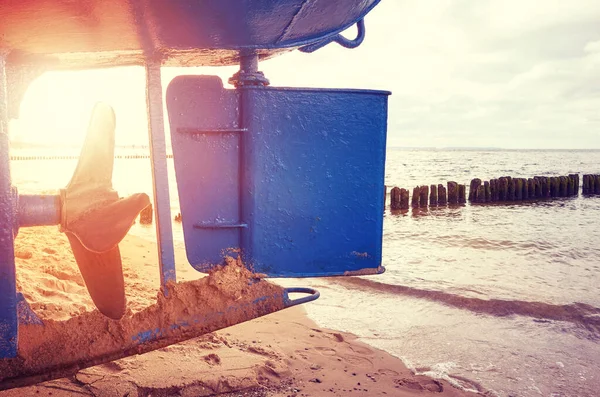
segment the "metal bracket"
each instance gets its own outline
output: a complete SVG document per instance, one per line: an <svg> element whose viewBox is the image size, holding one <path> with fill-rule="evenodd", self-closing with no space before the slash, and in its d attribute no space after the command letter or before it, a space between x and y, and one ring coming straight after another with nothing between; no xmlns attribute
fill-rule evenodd
<svg viewBox="0 0 600 397"><path fill-rule="evenodd" d="M265 77L263 72L258 71L258 56L254 51L249 54L240 56L240 70L233 75L228 81L231 84L237 88L245 86L267 86L270 84L269 80Z"/></svg>
<svg viewBox="0 0 600 397"><path fill-rule="evenodd" d="M362 19L357 22L357 37L351 41L340 34L338 34L332 37L316 43L307 45L299 48L299 51L306 53L311 53L327 45L332 42L335 42L342 46L346 48L352 49L358 47L363 41L365 37L365 26L364 19Z"/></svg>

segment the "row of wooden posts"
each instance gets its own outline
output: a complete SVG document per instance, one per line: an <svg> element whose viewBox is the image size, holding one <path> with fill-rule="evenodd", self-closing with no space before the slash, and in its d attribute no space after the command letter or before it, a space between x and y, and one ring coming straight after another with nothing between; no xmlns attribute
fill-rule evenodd
<svg viewBox="0 0 600 397"><path fill-rule="evenodd" d="M411 204L413 208L432 206L444 206L448 204L462 204L466 203L466 185L459 184L453 181L448 181L447 187L442 184L426 186L426 185L414 187ZM409 191L403 188L393 187L390 192L391 204L391 209L409 209Z"/></svg>
<svg viewBox="0 0 600 397"><path fill-rule="evenodd" d="M538 176L531 178L515 178L507 176L482 182L481 179L476 178L471 181L469 195L469 202L476 203L508 202L551 198L560 197L568 197L578 195L579 191L579 174L570 174L566 176L548 177Z"/></svg>
<svg viewBox="0 0 600 397"><path fill-rule="evenodd" d="M582 193L585 194L600 194L600 174L583 174Z"/></svg>
<svg viewBox="0 0 600 397"><path fill-rule="evenodd" d="M395 210L409 209L409 205L415 208L442 206L456 204L465 204L467 200L472 203L478 204L483 203L496 203L578 196L580 189L580 181L579 174L568 174L570 175L552 177L536 176L532 178L515 178L508 176L486 181L476 178L471 181L469 188L469 195L466 197L466 186L452 181L447 182L447 187L442 184L417 186L413 190L411 201L408 189L396 187L392 188L390 194L390 209ZM584 174L581 187L582 194L600 194L600 174Z"/></svg>

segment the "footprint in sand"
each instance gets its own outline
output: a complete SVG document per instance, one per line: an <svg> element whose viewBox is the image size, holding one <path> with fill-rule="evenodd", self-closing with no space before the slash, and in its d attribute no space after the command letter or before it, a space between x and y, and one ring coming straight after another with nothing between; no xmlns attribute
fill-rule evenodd
<svg viewBox="0 0 600 397"><path fill-rule="evenodd" d="M372 355L374 351L366 347L358 346L352 345L354 346L350 346L351 350L355 352L356 353L363 355Z"/></svg>
<svg viewBox="0 0 600 397"><path fill-rule="evenodd" d="M373 362L367 358L362 356L354 355L345 355L341 356L345 361L352 365L361 366L372 366Z"/></svg>
<svg viewBox="0 0 600 397"><path fill-rule="evenodd" d="M442 385L439 381L425 378L419 380L415 380L404 378L399 379L395 379L394 382L400 387L412 390L416 390L434 392L440 393L444 390Z"/></svg>
<svg viewBox="0 0 600 397"><path fill-rule="evenodd" d="M220 365L221 361L220 357L216 354L210 354L203 357L204 361L208 363L210 365Z"/></svg>
<svg viewBox="0 0 600 397"><path fill-rule="evenodd" d="M321 354L325 356L333 356L337 354L337 351L333 349L326 347L315 347L314 349L318 351Z"/></svg>
<svg viewBox="0 0 600 397"><path fill-rule="evenodd" d="M390 369L380 369L379 368L378 373L382 375L393 376L398 376L399 374L398 372Z"/></svg>

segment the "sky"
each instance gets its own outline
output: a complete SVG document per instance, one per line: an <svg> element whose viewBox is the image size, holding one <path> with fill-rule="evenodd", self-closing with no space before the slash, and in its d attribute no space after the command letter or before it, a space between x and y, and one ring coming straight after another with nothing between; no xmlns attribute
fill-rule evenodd
<svg viewBox="0 0 600 397"><path fill-rule="evenodd" d="M388 145L407 147L484 147L557 149L600 148L600 0L588 0L383 0L366 18L366 39L360 47L351 50L332 44L312 54L293 52L262 62L260 68L275 86L389 89ZM11 122L11 136L16 140L81 144L92 105L102 99L114 106L117 116L117 144L147 144L143 69L138 67L76 72L48 72L32 84L22 103L20 120ZM177 74L218 74L225 80L236 71L235 67L210 68L163 69L164 86ZM355 28L350 28L344 35L355 37Z"/></svg>

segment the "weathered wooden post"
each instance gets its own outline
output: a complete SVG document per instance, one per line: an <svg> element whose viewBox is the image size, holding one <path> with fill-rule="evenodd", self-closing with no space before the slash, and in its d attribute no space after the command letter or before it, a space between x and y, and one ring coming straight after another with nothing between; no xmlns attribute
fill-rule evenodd
<svg viewBox="0 0 600 397"><path fill-rule="evenodd" d="M491 193L490 182L488 181L484 181L484 190L485 202L491 202Z"/></svg>
<svg viewBox="0 0 600 397"><path fill-rule="evenodd" d="M485 186L481 184L479 184L477 189L475 201L477 203L484 203L486 202L485 191Z"/></svg>
<svg viewBox="0 0 600 397"><path fill-rule="evenodd" d="M409 191L406 189L402 188L400 191L400 209L403 210L407 210L409 207Z"/></svg>
<svg viewBox="0 0 600 397"><path fill-rule="evenodd" d="M447 184L448 204L457 204L458 202L458 185L456 182L452 181L448 181Z"/></svg>
<svg viewBox="0 0 600 397"><path fill-rule="evenodd" d="M600 174L596 174L598 175L595 175L595 189L594 193L596 194L600 194Z"/></svg>
<svg viewBox="0 0 600 397"><path fill-rule="evenodd" d="M473 202L477 202L477 194L478 190L481 185L481 179L477 178L476 178L471 181L469 193L469 201Z"/></svg>
<svg viewBox="0 0 600 397"><path fill-rule="evenodd" d="M571 177L574 183L573 194L574 195L578 195L579 193L579 174L570 174Z"/></svg>
<svg viewBox="0 0 600 397"><path fill-rule="evenodd" d="M497 201L497 197L496 196L498 191L497 190L497 180L495 179L491 179L489 182L490 186L491 200L493 202Z"/></svg>
<svg viewBox="0 0 600 397"><path fill-rule="evenodd" d="M395 187L391 189L390 194L390 209L392 210L396 210L400 209L401 189L397 187Z"/></svg>
<svg viewBox="0 0 600 397"><path fill-rule="evenodd" d="M428 204L429 188L428 184L420 187L420 207L425 208L427 208Z"/></svg>
<svg viewBox="0 0 600 397"><path fill-rule="evenodd" d="M150 204L144 208L140 213L139 218L140 224L152 224L153 218L153 208L152 204Z"/></svg>
<svg viewBox="0 0 600 397"><path fill-rule="evenodd" d="M511 176L507 177L508 183L507 201L514 201L516 197L516 190L515 181Z"/></svg>
<svg viewBox="0 0 600 397"><path fill-rule="evenodd" d="M498 180L498 185L499 201L505 201L507 200L508 192L508 181L506 177L500 177Z"/></svg>
<svg viewBox="0 0 600 397"><path fill-rule="evenodd" d="M583 177L582 190L582 194L584 194L584 195L589 193L589 179L590 175L586 174L584 174Z"/></svg>
<svg viewBox="0 0 600 397"><path fill-rule="evenodd" d="M436 185L432 184L430 187L430 206L437 206L438 204L437 188Z"/></svg>
<svg viewBox="0 0 600 397"><path fill-rule="evenodd" d="M566 177L567 181L567 194L569 197L574 195L574 179L572 174L570 174Z"/></svg>
<svg viewBox="0 0 600 397"><path fill-rule="evenodd" d="M461 204L465 204L466 202L466 185L464 184L460 184L458 187L458 203Z"/></svg>
<svg viewBox="0 0 600 397"><path fill-rule="evenodd" d="M550 180L549 177L542 177L543 186L542 191L544 199L545 198L550 198L551 196Z"/></svg>
<svg viewBox="0 0 600 397"><path fill-rule="evenodd" d="M523 199L523 185L522 178L514 178L515 184L515 200L520 201Z"/></svg>
<svg viewBox="0 0 600 397"><path fill-rule="evenodd" d="M420 186L419 188L418 186L413 189L413 193L411 202L411 206L414 208L418 208L419 206L420 190Z"/></svg>
<svg viewBox="0 0 600 397"><path fill-rule="evenodd" d="M560 176L560 192L562 197L568 197L569 195L569 178L566 176Z"/></svg>
<svg viewBox="0 0 600 397"><path fill-rule="evenodd" d="M541 189L541 184L538 176L533 178L534 192L534 197L537 199L541 198L542 194Z"/></svg>
<svg viewBox="0 0 600 397"><path fill-rule="evenodd" d="M553 177L549 177L549 183L550 197L554 198L555 196L556 198L555 180L555 178Z"/></svg>
<svg viewBox="0 0 600 397"><path fill-rule="evenodd" d="M528 195L528 199L532 200L533 199L536 197L535 185L534 180L533 178L529 178L527 179Z"/></svg>
<svg viewBox="0 0 600 397"><path fill-rule="evenodd" d="M442 184L438 184L438 205L445 205L447 204L447 200L446 189Z"/></svg>

